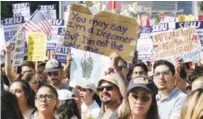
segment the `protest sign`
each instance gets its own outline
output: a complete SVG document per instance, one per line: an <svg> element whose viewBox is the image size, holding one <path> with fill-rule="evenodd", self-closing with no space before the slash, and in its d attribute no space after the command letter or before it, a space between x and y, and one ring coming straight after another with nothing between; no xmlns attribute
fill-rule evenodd
<svg viewBox="0 0 203 119"><path fill-rule="evenodd" d="M12 4L13 13L13 17L17 17L24 16L25 21L29 20L30 16L30 6L28 2L24 2L26 3L22 3Z"/></svg>
<svg viewBox="0 0 203 119"><path fill-rule="evenodd" d="M200 43L196 36L196 30L193 28L188 28L184 29L180 29L168 32L162 33L155 35L152 36L153 46L154 50L153 57L154 60L165 59L166 59L173 62L176 57L182 57L184 62L194 61L195 60L199 58L200 50ZM196 57L191 57L191 54L195 54Z"/></svg>
<svg viewBox="0 0 203 119"><path fill-rule="evenodd" d="M46 50L47 38L45 34L41 32L29 32L28 35L28 61L44 61L46 58Z"/></svg>
<svg viewBox="0 0 203 119"><path fill-rule="evenodd" d="M17 31L19 27L19 24L20 26L23 22L24 24L24 17L14 17L12 18L6 18L2 20L4 27L5 42L6 42L10 41L17 32ZM15 41L15 37L12 41L13 43Z"/></svg>
<svg viewBox="0 0 203 119"><path fill-rule="evenodd" d="M70 85L73 86L79 85L84 83L87 82L93 82L96 86L98 82L100 77L104 74L104 71L108 71L107 70L110 64L110 59L109 57L94 53L86 51L73 48L71 48L71 53L73 54L72 56L73 60L71 66Z"/></svg>
<svg viewBox="0 0 203 119"><path fill-rule="evenodd" d="M48 21L56 19L56 5L40 5L39 7L40 11Z"/></svg>
<svg viewBox="0 0 203 119"><path fill-rule="evenodd" d="M132 60L134 53L135 48L136 50L136 43L138 32L138 25L136 21L132 18L111 13L103 11L95 15L92 15L88 8L81 6L73 4L71 7L69 19L67 24L66 35L65 33L64 44L66 46L84 50L93 52L109 56L112 52L117 52L124 59L130 61Z"/></svg>
<svg viewBox="0 0 203 119"><path fill-rule="evenodd" d="M138 37L137 46L138 56L138 60L143 60L141 61L146 60L151 60L153 48L153 44L150 36L152 29L151 27L142 27L144 28L140 28L140 32Z"/></svg>
<svg viewBox="0 0 203 119"><path fill-rule="evenodd" d="M199 36L201 47L201 51L203 55L203 21L190 21L188 22L177 22L176 25L176 29L183 28L192 27L196 29L197 33L198 37Z"/></svg>
<svg viewBox="0 0 203 119"><path fill-rule="evenodd" d="M56 20L52 20L51 25L52 25L52 29L53 29L51 32L51 37L52 38L48 39L47 44L47 50L55 50L58 46L63 44L65 32L65 21L61 19L54 19Z"/></svg>
<svg viewBox="0 0 203 119"><path fill-rule="evenodd" d="M69 47L61 46L60 48L60 46L56 48L56 53L55 58L61 62L62 63L66 63L67 62L66 58L69 53L71 52L71 48Z"/></svg>
<svg viewBox="0 0 203 119"><path fill-rule="evenodd" d="M23 63L24 57L24 45L26 37L25 31L21 31L23 30L19 31L18 32L16 37L15 46L15 47L13 59L13 66L19 66Z"/></svg>

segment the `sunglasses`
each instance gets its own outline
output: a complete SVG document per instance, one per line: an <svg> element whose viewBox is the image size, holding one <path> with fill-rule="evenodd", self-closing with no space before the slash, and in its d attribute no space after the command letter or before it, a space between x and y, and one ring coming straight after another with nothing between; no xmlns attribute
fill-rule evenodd
<svg viewBox="0 0 203 119"><path fill-rule="evenodd" d="M55 76L58 76L58 72L56 71L54 72L50 72L46 73L50 76L53 75Z"/></svg>
<svg viewBox="0 0 203 119"><path fill-rule="evenodd" d="M110 85L112 86L105 86L99 87L97 88L98 92L100 92L104 91L105 88L106 91L110 91L114 89L113 88L117 87L114 85Z"/></svg>
<svg viewBox="0 0 203 119"><path fill-rule="evenodd" d="M138 100L139 99L143 102L148 102L150 100L150 96L146 95L139 96L135 94L133 94L131 95L135 98L134 99Z"/></svg>
<svg viewBox="0 0 203 119"><path fill-rule="evenodd" d="M46 94L44 95L36 95L35 99L38 100L43 101L43 99L46 99L48 101L55 99L56 99L56 97L52 95Z"/></svg>

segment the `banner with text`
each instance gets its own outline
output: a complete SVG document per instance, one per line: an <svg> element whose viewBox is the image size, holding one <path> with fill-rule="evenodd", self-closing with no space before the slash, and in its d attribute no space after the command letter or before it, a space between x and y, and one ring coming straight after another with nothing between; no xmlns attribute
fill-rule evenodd
<svg viewBox="0 0 203 119"><path fill-rule="evenodd" d="M103 11L95 15L92 15L88 8L81 6L73 4L70 9L70 13L69 20L68 20L66 32L64 40L64 45L66 46L93 52L109 56L112 52L116 52L122 57L126 60L131 61L134 55L134 52L136 48L136 42L139 30L139 27L135 19L124 16L118 15L111 13Z"/></svg>
<svg viewBox="0 0 203 119"><path fill-rule="evenodd" d="M47 41L47 37L44 33L40 32L29 32L28 35L28 61L44 61L46 58L46 49Z"/></svg>
<svg viewBox="0 0 203 119"><path fill-rule="evenodd" d="M48 21L52 20L57 19L56 16L56 5L40 5L39 8L41 13L45 16L46 20L50 20Z"/></svg>
<svg viewBox="0 0 203 119"><path fill-rule="evenodd" d="M30 6L28 2L24 2L26 3L22 3L12 4L13 13L13 17L17 17L24 16L25 21L29 20L30 16Z"/></svg>
<svg viewBox="0 0 203 119"><path fill-rule="evenodd" d="M184 62L195 61L200 58L200 43L196 36L197 36L196 31L194 28L184 28L182 29L178 29L173 31L162 33L155 35L152 36L153 46L154 50L153 51L153 59L155 60L166 59L172 62L174 62L174 59L177 57L182 57ZM196 57L191 57L190 58L191 54L195 54Z"/></svg>

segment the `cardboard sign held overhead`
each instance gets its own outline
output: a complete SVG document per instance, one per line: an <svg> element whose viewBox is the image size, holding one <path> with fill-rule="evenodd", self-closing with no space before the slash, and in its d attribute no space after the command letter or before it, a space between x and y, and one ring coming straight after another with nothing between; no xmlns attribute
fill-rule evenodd
<svg viewBox="0 0 203 119"><path fill-rule="evenodd" d="M193 28L183 28L169 32L166 32L162 33L152 36L153 45L154 49L153 59L155 60L166 59L173 62L176 57L182 57L184 62L196 61L200 56L200 41L196 33L196 30ZM193 55L196 54L195 56Z"/></svg>
<svg viewBox="0 0 203 119"><path fill-rule="evenodd" d="M137 23L134 19L127 17L103 11L95 15L92 15L88 8L78 5L73 4L71 7L69 19L67 25L67 29L64 40L64 45L67 46L76 48L101 54L109 56L112 52L117 52L122 58L126 60L131 61L134 55L134 52L136 48L136 42L138 34L138 31L139 27Z"/></svg>

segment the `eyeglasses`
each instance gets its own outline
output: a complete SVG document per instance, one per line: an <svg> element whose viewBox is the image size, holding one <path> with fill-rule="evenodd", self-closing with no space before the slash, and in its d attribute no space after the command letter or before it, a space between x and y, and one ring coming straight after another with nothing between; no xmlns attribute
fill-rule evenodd
<svg viewBox="0 0 203 119"><path fill-rule="evenodd" d="M151 98L147 95L137 96L139 95L133 94L131 95L135 98L134 99L138 100L139 99L143 102L148 102L150 99Z"/></svg>
<svg viewBox="0 0 203 119"><path fill-rule="evenodd" d="M97 88L98 92L100 92L104 91L104 88L107 92L108 91L114 90L112 89L117 86L114 85L110 85L112 86L105 86L99 87Z"/></svg>
<svg viewBox="0 0 203 119"><path fill-rule="evenodd" d="M168 71L158 72L154 73L155 78L156 77L159 77L160 75L167 76L171 73L170 72L168 69Z"/></svg>
<svg viewBox="0 0 203 119"><path fill-rule="evenodd" d="M43 99L46 99L48 101L55 99L56 99L56 97L52 95L46 94L44 95L36 95L35 99L38 100L43 101Z"/></svg>
<svg viewBox="0 0 203 119"><path fill-rule="evenodd" d="M58 72L56 71L54 72L50 72L46 73L50 76L53 75L55 76L58 76Z"/></svg>

